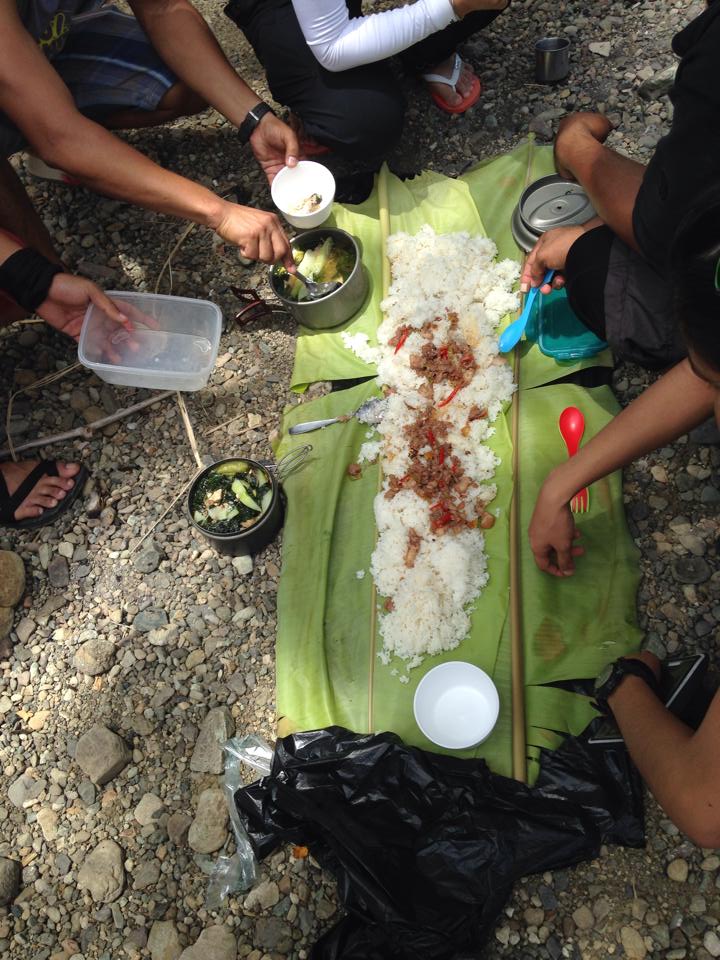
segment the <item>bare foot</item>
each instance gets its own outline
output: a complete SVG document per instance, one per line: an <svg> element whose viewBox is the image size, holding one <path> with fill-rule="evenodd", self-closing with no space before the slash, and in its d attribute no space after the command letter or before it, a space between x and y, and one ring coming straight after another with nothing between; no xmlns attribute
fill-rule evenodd
<svg viewBox="0 0 720 960"><path fill-rule="evenodd" d="M457 106L471 91L474 72L468 64L463 62L458 80L454 89L450 85L432 81L426 81L429 89L438 95L451 106ZM426 71L430 73L434 73L451 79L455 58L455 53L449 59Z"/></svg>
<svg viewBox="0 0 720 960"><path fill-rule="evenodd" d="M14 519L18 521L41 516L45 509L54 508L73 487L75 482L72 478L76 476L80 470L80 465L76 463L65 463L58 461L57 464L59 476L42 476L15 512ZM6 462L0 463L0 469L11 496L35 467L39 461Z"/></svg>

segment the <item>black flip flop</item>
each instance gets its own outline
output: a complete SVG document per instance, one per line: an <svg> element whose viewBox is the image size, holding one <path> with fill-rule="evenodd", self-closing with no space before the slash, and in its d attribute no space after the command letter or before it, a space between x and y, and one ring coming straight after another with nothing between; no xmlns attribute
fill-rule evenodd
<svg viewBox="0 0 720 960"><path fill-rule="evenodd" d="M74 485L58 503L55 508L43 508L43 512L40 516L19 521L14 519L15 512L43 476L59 476L57 462L41 460L11 496L6 481L0 471L0 526L19 530L40 528L51 524L71 507L82 491L89 474L85 467L81 466L79 472L72 478Z"/></svg>

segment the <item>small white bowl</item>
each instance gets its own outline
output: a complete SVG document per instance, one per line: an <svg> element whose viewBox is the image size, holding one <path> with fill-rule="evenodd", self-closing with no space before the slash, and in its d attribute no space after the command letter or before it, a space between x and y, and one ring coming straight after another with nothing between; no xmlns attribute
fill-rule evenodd
<svg viewBox="0 0 720 960"><path fill-rule="evenodd" d="M479 744L489 736L496 724L499 713L499 697L492 679L481 669L472 664L461 661L450 661L436 666L423 677L417 686L414 698L414 713L417 724L424 735L435 744L446 749L465 749Z"/></svg>
<svg viewBox="0 0 720 960"><path fill-rule="evenodd" d="M318 226L324 222L330 215L335 194L335 181L331 171L321 164L313 161L299 161L295 167L283 167L275 177L270 188L273 201L289 223L296 227L305 229ZM323 198L320 207L312 213L297 213L292 210L315 192Z"/></svg>

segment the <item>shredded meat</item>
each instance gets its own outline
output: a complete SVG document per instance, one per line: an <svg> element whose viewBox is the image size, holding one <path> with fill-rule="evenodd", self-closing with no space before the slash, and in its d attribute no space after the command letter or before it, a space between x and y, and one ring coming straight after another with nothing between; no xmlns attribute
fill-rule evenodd
<svg viewBox="0 0 720 960"><path fill-rule="evenodd" d="M347 468L347 475L352 478L356 479L360 477L362 473L362 467L357 463L350 463Z"/></svg>
<svg viewBox="0 0 720 960"><path fill-rule="evenodd" d="M384 602L383 607L386 613L392 612L395 607L392 598L387 597Z"/></svg>
<svg viewBox="0 0 720 960"><path fill-rule="evenodd" d="M488 415L487 409L481 408L477 405L473 405L470 410L468 414L468 423L479 419L486 419Z"/></svg>
<svg viewBox="0 0 720 960"><path fill-rule="evenodd" d="M405 565L408 569L414 567L415 562L421 543L421 538L414 528L410 528L408 532L408 543L404 559Z"/></svg>
<svg viewBox="0 0 720 960"><path fill-rule="evenodd" d="M479 524L482 529L489 529L494 526L495 522L495 518L492 514L488 512L484 512L480 517Z"/></svg>
<svg viewBox="0 0 720 960"><path fill-rule="evenodd" d="M464 386L471 381L475 373L477 366L472 350L468 343L462 339L454 339L438 348L432 341L422 345L421 351L410 356L410 366L418 374L431 383L448 382L454 386Z"/></svg>

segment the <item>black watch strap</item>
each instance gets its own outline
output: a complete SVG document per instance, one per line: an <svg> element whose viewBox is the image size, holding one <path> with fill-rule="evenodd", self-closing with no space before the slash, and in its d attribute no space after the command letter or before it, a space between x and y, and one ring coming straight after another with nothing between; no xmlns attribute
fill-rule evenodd
<svg viewBox="0 0 720 960"><path fill-rule="evenodd" d="M608 715L612 713L607 700L627 676L635 676L643 680L656 696L660 696L660 688L654 673L652 669L642 661L634 658L620 658L613 663L610 673L606 680L595 688L595 705L603 714Z"/></svg>
<svg viewBox="0 0 720 960"><path fill-rule="evenodd" d="M253 132L260 122L263 117L268 113L275 113L267 103L261 101L249 110L245 118L238 128L238 135L240 140L244 144L248 142Z"/></svg>

